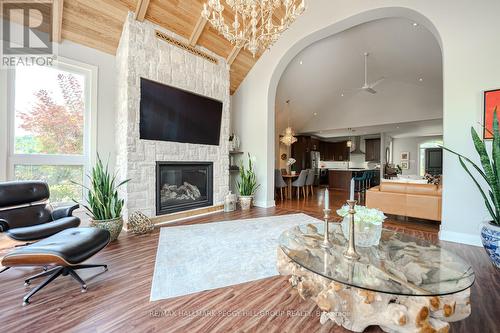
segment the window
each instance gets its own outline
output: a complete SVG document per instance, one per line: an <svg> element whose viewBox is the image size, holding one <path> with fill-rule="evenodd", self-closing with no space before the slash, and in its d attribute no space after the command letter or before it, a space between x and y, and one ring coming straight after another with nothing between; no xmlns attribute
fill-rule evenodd
<svg viewBox="0 0 500 333"><path fill-rule="evenodd" d="M86 183L85 175L90 164L93 139L91 129L91 111L95 106L93 88L96 68L68 61L59 61L54 67L36 66L20 66L9 72L9 93L10 137L8 165L8 178L15 180L43 180L49 184L52 203L68 202L73 199L80 200L83 195L82 189L73 182Z"/></svg>

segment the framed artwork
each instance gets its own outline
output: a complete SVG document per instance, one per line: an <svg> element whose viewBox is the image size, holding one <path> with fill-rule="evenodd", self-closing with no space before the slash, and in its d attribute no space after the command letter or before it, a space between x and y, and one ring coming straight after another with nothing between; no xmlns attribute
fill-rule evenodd
<svg viewBox="0 0 500 333"><path fill-rule="evenodd" d="M401 164L401 169L406 170L410 169L409 168L409 161L402 161Z"/></svg>
<svg viewBox="0 0 500 333"><path fill-rule="evenodd" d="M500 89L484 91L484 112L483 119L484 123L483 138L486 139L492 139L493 137L492 133L493 127L493 115L495 107L499 108L497 109L498 113L500 113Z"/></svg>
<svg viewBox="0 0 500 333"><path fill-rule="evenodd" d="M409 159L409 152L401 152L401 158L399 158L403 161L408 161Z"/></svg>

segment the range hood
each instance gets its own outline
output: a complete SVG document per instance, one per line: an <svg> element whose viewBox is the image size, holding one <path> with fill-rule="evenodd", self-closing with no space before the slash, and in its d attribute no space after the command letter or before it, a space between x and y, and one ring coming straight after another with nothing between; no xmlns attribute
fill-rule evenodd
<svg viewBox="0 0 500 333"><path fill-rule="evenodd" d="M365 154L365 152L361 151L360 147L361 145L361 138L360 136L356 136L355 138L354 136L354 150L349 153L352 155L358 155Z"/></svg>

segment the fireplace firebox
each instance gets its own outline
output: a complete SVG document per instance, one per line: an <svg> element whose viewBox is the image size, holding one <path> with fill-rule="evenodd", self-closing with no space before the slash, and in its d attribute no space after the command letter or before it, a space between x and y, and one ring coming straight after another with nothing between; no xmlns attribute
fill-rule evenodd
<svg viewBox="0 0 500 333"><path fill-rule="evenodd" d="M213 162L156 162L156 214L160 215L213 205Z"/></svg>

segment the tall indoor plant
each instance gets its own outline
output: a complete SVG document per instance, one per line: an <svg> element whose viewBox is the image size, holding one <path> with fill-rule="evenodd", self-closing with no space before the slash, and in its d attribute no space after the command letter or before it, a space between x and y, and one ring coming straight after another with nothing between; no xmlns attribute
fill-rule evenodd
<svg viewBox="0 0 500 333"><path fill-rule="evenodd" d="M493 128L493 138L492 143L491 156L488 154L485 142L480 137L474 128L471 126L471 133L473 142L480 159L481 167L480 167L468 158L448 148L444 147L442 148L458 156L458 160L466 172L473 180L484 200L487 209L491 217L491 221L487 221L482 224L481 233L482 242L485 249L494 265L500 268L500 143L499 124L496 107L494 111ZM473 166L477 173L487 184L487 195L480 184L478 179L476 179L467 165Z"/></svg>
<svg viewBox="0 0 500 333"><path fill-rule="evenodd" d="M242 210L246 210L250 209L254 195L259 185L256 180L256 176L253 167L252 159L248 153L248 168L245 168L241 160L239 170L240 179L237 183L239 194L239 200Z"/></svg>
<svg viewBox="0 0 500 333"><path fill-rule="evenodd" d="M86 204L81 204L87 211L87 215L91 217L90 224L92 226L110 231L112 241L116 240L122 230L123 224L123 218L121 214L124 203L124 200L119 198L117 189L129 181L128 179L116 184L116 174L112 176L108 169L108 163L104 166L98 154L96 164L88 176L90 183L90 187L80 184L83 188L87 189Z"/></svg>

